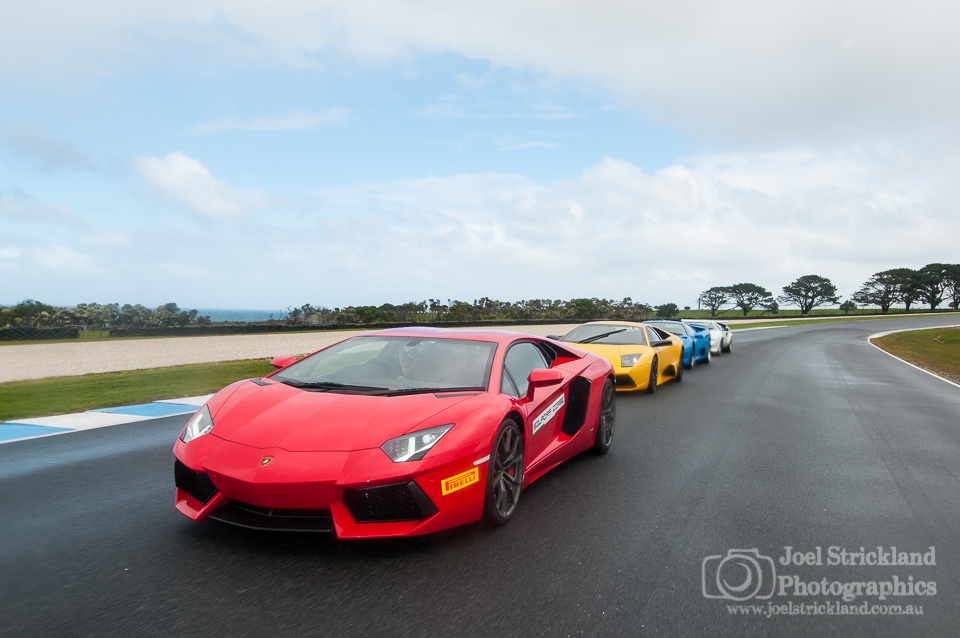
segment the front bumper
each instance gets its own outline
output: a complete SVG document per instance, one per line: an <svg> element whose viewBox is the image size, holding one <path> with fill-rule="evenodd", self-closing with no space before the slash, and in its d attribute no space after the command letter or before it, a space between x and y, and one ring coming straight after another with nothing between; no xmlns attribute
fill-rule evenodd
<svg viewBox="0 0 960 638"><path fill-rule="evenodd" d="M615 389L618 391L633 391L646 389L649 384L650 368L650 362L645 363L626 368L619 366L614 366L615 380Z"/></svg>
<svg viewBox="0 0 960 638"><path fill-rule="evenodd" d="M240 527L258 530L326 533L342 538L368 538L425 534L476 521L482 514L488 459L492 441L481 442L414 463L394 463L378 449L349 452L291 452L277 448L259 449L225 441L208 434L186 446L179 441L175 450L176 508L197 522L209 518Z"/></svg>

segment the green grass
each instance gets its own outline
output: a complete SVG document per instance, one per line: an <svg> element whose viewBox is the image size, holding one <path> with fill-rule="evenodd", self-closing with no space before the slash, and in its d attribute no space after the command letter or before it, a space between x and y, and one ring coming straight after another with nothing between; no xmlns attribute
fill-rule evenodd
<svg viewBox="0 0 960 638"><path fill-rule="evenodd" d="M191 333L191 329L187 328L183 334L177 335L148 336L140 337L111 337L109 329L102 330L102 334L97 330L80 331L79 339L54 339L32 340L9 340L0 341L0 347L7 346L64 343L92 342L103 341L130 341L142 339L161 339L185 337L203 337L234 336L236 335L215 335ZM274 333L240 333L236 336L268 334L298 334L304 332L317 332L306 329L302 331L278 331ZM346 328L345 330L352 330L352 328Z"/></svg>
<svg viewBox="0 0 960 638"><path fill-rule="evenodd" d="M12 382L0 384L0 422L16 419L80 412L95 408L103 408L150 402L156 400L200 395L214 392L237 380L263 376L275 370L267 360L247 360L87 375Z"/></svg>
<svg viewBox="0 0 960 638"><path fill-rule="evenodd" d="M738 324L733 324L729 326L733 330L748 328L783 326L801 325L836 322L866 320L866 318L854 317L852 315L848 317L835 317L819 319L791 320L776 320ZM915 315L912 313L909 315L900 315L896 318L913 317L920 317L925 315L919 313ZM956 313L946 313L950 315Z"/></svg>
<svg viewBox="0 0 960 638"><path fill-rule="evenodd" d="M727 310L716 317L711 317L708 309L701 309L699 318L724 322L729 320L760 319L764 322L803 317L798 309L781 309L778 314L773 314L759 310L753 310L745 317L740 309ZM859 315L881 315L879 308L859 308L846 314L836 308L818 308L812 310L806 317L854 318ZM927 308L913 308L909 313L905 313L902 308L891 308L886 316L907 316L949 313L956 312L952 309L942 307L932 312ZM698 318L696 309L687 311L680 309L679 314L680 318Z"/></svg>
<svg viewBox="0 0 960 638"><path fill-rule="evenodd" d="M884 350L911 363L960 384L960 328L936 328L898 333L874 339L873 343Z"/></svg>

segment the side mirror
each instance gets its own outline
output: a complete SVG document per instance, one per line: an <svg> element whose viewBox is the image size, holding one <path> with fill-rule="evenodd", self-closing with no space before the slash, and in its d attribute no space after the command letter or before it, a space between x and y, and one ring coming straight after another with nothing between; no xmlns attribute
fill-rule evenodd
<svg viewBox="0 0 960 638"><path fill-rule="evenodd" d="M673 343L672 340L660 340L652 342L651 346L654 347L658 347L671 345Z"/></svg>
<svg viewBox="0 0 960 638"><path fill-rule="evenodd" d="M558 341L562 340L562 335L547 335L546 338L551 339Z"/></svg>
<svg viewBox="0 0 960 638"><path fill-rule="evenodd" d="M285 356L278 356L271 360L270 365L278 369L286 367L296 362L298 360L293 356L287 355Z"/></svg>
<svg viewBox="0 0 960 638"><path fill-rule="evenodd" d="M563 381L563 374L558 370L539 368L541 369L535 369L529 374L527 379L528 383L527 395L526 399L532 399L535 388L556 385Z"/></svg>

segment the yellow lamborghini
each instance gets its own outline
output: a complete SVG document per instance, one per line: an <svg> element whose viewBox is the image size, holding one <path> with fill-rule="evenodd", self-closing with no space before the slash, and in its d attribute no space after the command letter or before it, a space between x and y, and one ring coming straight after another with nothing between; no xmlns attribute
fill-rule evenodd
<svg viewBox="0 0 960 638"><path fill-rule="evenodd" d="M582 324L557 340L575 345L579 348L606 358L613 364L616 377L616 389L626 391L646 390L653 394L659 385L671 379L682 380L684 349L681 339L657 328L639 323L616 321L600 321Z"/></svg>

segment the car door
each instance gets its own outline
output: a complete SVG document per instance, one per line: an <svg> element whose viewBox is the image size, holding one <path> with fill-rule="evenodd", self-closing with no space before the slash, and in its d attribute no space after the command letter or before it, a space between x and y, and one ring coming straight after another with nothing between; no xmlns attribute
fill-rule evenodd
<svg viewBox="0 0 960 638"><path fill-rule="evenodd" d="M663 341L670 341L671 335L667 332L651 326L646 326L647 334L650 345L657 351L658 357L658 384L661 382L664 371L668 365L673 363L667 352L671 346L669 344L656 346L653 344Z"/></svg>
<svg viewBox="0 0 960 638"><path fill-rule="evenodd" d="M504 357L501 392L514 397L516 406L523 416L526 460L525 464L528 468L537 461L559 434L565 412L567 383L563 382L547 386L534 388L528 399L528 376L533 370L550 368L549 356L535 343L523 341L511 345Z"/></svg>
<svg viewBox="0 0 960 638"><path fill-rule="evenodd" d="M709 331L705 328L697 326L688 326L687 328L692 332L697 344L697 348L698 356L704 357L710 348L709 337Z"/></svg>

